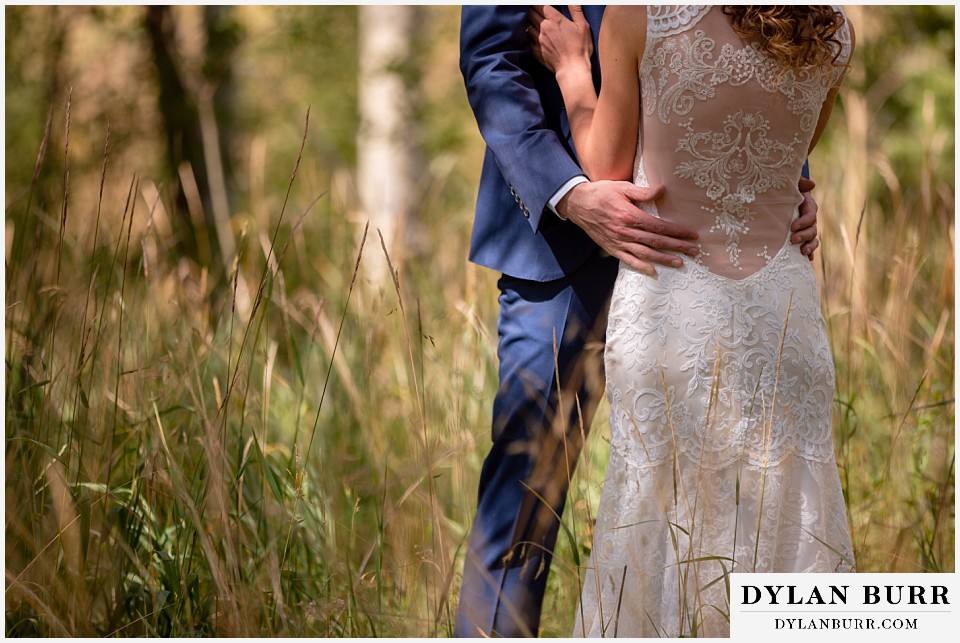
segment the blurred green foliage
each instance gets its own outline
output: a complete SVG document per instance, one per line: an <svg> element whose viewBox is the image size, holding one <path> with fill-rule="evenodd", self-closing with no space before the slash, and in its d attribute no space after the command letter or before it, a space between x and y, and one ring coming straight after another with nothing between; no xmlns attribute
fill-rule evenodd
<svg viewBox="0 0 960 643"><path fill-rule="evenodd" d="M918 145L918 138L930 129L931 123L924 120L924 97L929 95L937 123L955 123L955 7L951 5L917 5L872 7L863 13L865 25L858 25L857 51L853 62L854 68L845 81L850 89L861 92L867 97L871 120L871 136L876 146L882 138L885 151L889 156L905 193L920 188L913 182L917 174L914 170L921 165L922 145ZM942 162L933 168L936 178L950 182L954 174L954 163ZM943 153L937 157L942 161L951 161L954 157L954 140L952 136L943 141Z"/></svg>
<svg viewBox="0 0 960 643"><path fill-rule="evenodd" d="M257 131L264 126L288 128L276 140L288 140L293 151L299 142L304 110L309 106L316 120L311 143L322 164L330 166L355 163L356 158L355 135L359 120L357 109L358 37L357 8L352 6L305 7L299 6L250 9L251 37L241 63L249 80L247 100L251 117L247 124L251 131Z"/></svg>
<svg viewBox="0 0 960 643"><path fill-rule="evenodd" d="M163 176L156 104L157 82L143 23L144 7L72 7L6 6L6 162L7 207L30 181L48 110L53 110L53 130L48 148L55 151L63 142L64 107L68 90L73 87L74 121L81 117L84 126L92 124L87 153L71 157L71 174L79 177L100 171L103 132L109 122L113 159L123 159L124 170L138 172L159 182L173 180ZM356 137L358 125L358 8L354 6L239 6L228 37L239 40L231 61L235 76L234 119L229 137L239 199L233 209L243 213L250 209L251 189L263 184L276 191L289 182L289 160L296 156L308 107L312 117L306 157L328 181L339 167L350 171L356 163ZM414 103L409 126L416 132L425 169L421 187L428 191L434 173L457 185L455 199L470 200L477 164L462 161L465 148L480 149L455 61L459 14L455 7L420 8L410 60L398 62L411 88ZM197 7L175 7L183 70L199 65L203 45ZM62 175L62 154L51 154L44 166L44 177L49 180ZM251 163L263 163L263 177L253 177ZM265 159L254 156L255 145L266 145ZM56 182L40 181L40 188L58 190Z"/></svg>

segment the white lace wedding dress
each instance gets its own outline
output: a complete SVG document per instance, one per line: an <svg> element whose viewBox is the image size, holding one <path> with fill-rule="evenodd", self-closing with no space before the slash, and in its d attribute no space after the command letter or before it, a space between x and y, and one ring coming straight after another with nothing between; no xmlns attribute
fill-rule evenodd
<svg viewBox="0 0 960 643"><path fill-rule="evenodd" d="M611 307L606 348L607 392L611 408L611 451L574 636L729 636L726 575L732 572L852 572L853 555L832 440L833 364L812 265L789 240L789 226L802 200L796 186L825 96L841 74L835 65L804 74L786 70L736 35L719 7L649 8L645 53L641 64L642 110L635 183L666 186L665 196L657 202L661 216L699 230L703 254L680 269L660 268L653 278L621 265ZM839 34L844 44L838 63L849 57L849 33L845 26Z"/></svg>

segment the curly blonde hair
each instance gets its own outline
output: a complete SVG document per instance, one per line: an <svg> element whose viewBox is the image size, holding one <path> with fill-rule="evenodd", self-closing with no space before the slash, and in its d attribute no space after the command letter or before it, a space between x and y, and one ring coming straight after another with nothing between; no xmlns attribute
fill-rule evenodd
<svg viewBox="0 0 960 643"><path fill-rule="evenodd" d="M843 49L836 34L846 22L843 14L829 5L794 5L778 6L728 5L723 7L723 13L730 17L733 28L743 38L756 39L761 52L789 68L804 69L835 63Z"/></svg>

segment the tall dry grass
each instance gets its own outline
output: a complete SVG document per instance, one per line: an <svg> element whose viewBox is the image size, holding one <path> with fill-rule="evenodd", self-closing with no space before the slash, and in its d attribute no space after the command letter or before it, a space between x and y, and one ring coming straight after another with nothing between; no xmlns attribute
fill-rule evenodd
<svg viewBox="0 0 960 643"><path fill-rule="evenodd" d="M102 636L441 636L451 634L464 542L475 505L476 481L489 436L490 404L496 386L495 275L465 264L471 203L437 214L445 184L438 179L420 205L427 243L377 288L362 257L382 251L374 230L364 236L347 175L320 167L308 152L288 159L292 181L234 218L238 257L223 279L175 254L176 218L152 178L112 164L107 133L83 132L104 141L101 174L82 185L70 175L71 139L80 129L61 108L38 145L37 168L57 155L63 170L58 182L6 187L6 631L7 635ZM877 106L858 93L844 92L842 118L813 159L822 244L816 263L836 362L835 435L859 571L950 571L954 570L954 190L942 177L944 139L954 132L930 104L917 139L924 161L909 180L896 174L888 152L869 124ZM572 629L607 454L606 409L602 406L573 482L545 607L543 634L566 636Z"/></svg>
<svg viewBox="0 0 960 643"><path fill-rule="evenodd" d="M8 205L7 285L6 506L7 634L76 635L360 636L446 633L449 628L455 557L469 516L475 429L492 376L492 346L473 304L447 296L458 284L438 288L429 304L405 292L397 275L386 292L366 285L361 255L381 251L372 233L361 238L338 204L343 195L287 195L277 212L257 212L243 223L234 271L218 285L210 274L173 253L174 225L155 185L112 167L107 134L97 203L74 204L65 178L52 215L33 193ZM290 187L322 179L299 177L300 157L296 158ZM62 155L69 160L69 109L65 115ZM44 137L37 165L53 151Z"/></svg>

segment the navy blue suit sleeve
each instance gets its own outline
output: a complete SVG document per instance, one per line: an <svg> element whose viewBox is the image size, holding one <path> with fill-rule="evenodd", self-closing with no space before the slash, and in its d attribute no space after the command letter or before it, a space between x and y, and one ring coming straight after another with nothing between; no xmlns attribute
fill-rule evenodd
<svg viewBox="0 0 960 643"><path fill-rule="evenodd" d="M503 176L529 210L529 222L535 231L539 229L540 220L549 199L568 180L583 173L558 133L547 126L542 98L529 69L534 65L539 65L530 52L525 32L527 6L466 6L462 8L460 42L460 64L469 100L481 133Z"/></svg>

